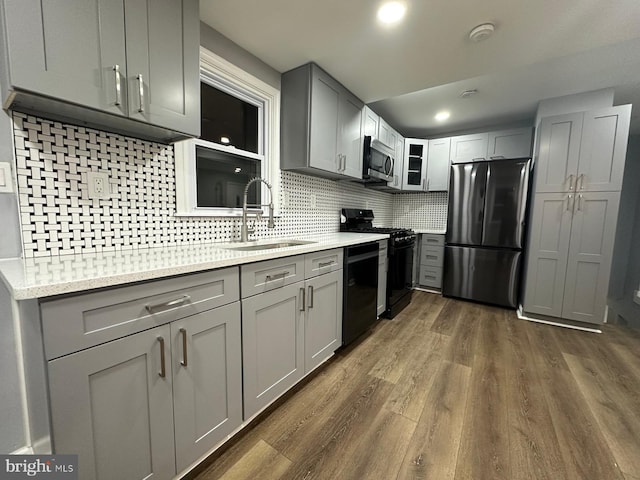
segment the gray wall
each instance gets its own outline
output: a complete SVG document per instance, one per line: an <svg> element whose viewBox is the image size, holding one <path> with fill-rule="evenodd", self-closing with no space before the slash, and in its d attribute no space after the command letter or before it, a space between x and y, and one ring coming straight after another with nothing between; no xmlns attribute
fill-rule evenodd
<svg viewBox="0 0 640 480"><path fill-rule="evenodd" d="M229 39L207 25L201 22L200 27L201 45L216 54L238 67L256 77L275 88L280 89L281 81L281 74L258 58L245 50L241 47Z"/></svg>
<svg viewBox="0 0 640 480"><path fill-rule="evenodd" d="M630 136L624 174L624 181L621 196L616 239L614 250L608 303L610 308L609 322L614 323L623 323L640 329L640 305L633 303L633 295L640 285L640 181L640 136Z"/></svg>

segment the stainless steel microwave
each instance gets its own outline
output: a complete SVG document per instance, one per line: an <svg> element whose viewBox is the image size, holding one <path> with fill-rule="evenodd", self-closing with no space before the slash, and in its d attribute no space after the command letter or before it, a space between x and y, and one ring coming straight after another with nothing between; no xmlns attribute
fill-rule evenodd
<svg viewBox="0 0 640 480"><path fill-rule="evenodd" d="M363 163L363 181L371 181L380 182L380 180L389 182L393 180L395 162L394 151L371 136L364 136Z"/></svg>

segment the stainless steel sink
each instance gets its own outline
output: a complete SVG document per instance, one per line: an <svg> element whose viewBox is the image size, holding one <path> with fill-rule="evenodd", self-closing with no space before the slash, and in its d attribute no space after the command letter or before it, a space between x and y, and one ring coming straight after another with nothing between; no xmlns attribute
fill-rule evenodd
<svg viewBox="0 0 640 480"><path fill-rule="evenodd" d="M315 243L318 243L314 241L292 240L285 240L272 243L251 244L239 245L241 246L226 247L230 250L243 251L249 251L264 250L297 246Z"/></svg>

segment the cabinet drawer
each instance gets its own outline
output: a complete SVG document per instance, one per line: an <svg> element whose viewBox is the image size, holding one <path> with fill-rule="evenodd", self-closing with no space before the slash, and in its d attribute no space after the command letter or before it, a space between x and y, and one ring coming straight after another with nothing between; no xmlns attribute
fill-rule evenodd
<svg viewBox="0 0 640 480"><path fill-rule="evenodd" d="M303 255L294 256L253 263L241 266L241 294L242 298L246 298L261 293L304 280L305 256Z"/></svg>
<svg viewBox="0 0 640 480"><path fill-rule="evenodd" d="M321 251L308 254L305 255L305 279L307 279L323 274L338 270L343 268L343 249L340 248L336 249Z"/></svg>
<svg viewBox="0 0 640 480"><path fill-rule="evenodd" d="M420 262L421 265L425 265L438 267L442 267L444 259L444 247L424 247L421 249Z"/></svg>
<svg viewBox="0 0 640 480"><path fill-rule="evenodd" d="M444 247L444 235L434 234L422 234L421 237L422 237L421 242L423 248L433 247L438 246Z"/></svg>
<svg viewBox="0 0 640 480"><path fill-rule="evenodd" d="M420 285L437 288L442 288L442 268L440 267L429 266L421 265L420 270Z"/></svg>
<svg viewBox="0 0 640 480"><path fill-rule="evenodd" d="M41 310L45 351L48 360L93 346L233 302L239 300L239 275L237 266L224 269L188 275L90 293L49 301L43 301L40 306Z"/></svg>

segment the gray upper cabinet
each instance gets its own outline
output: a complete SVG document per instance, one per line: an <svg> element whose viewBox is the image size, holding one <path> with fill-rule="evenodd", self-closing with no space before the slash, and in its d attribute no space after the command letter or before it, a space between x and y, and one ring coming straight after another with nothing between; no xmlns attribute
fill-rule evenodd
<svg viewBox="0 0 640 480"><path fill-rule="evenodd" d="M10 108L40 114L65 121L81 121L93 126L155 139L168 140L200 135L199 74L199 8L197 0L128 0L121 2L102 0L56 0L52 1L24 0L3 0L4 12L3 26L6 38L7 80L3 94Z"/></svg>
<svg viewBox="0 0 640 480"><path fill-rule="evenodd" d="M540 131L535 192L578 192L601 191L620 191L625 161L631 110L631 105L622 105L593 111L543 118L540 124Z"/></svg>
<svg viewBox="0 0 640 480"><path fill-rule="evenodd" d="M631 104L609 108L586 112L584 118L578 170L577 191L621 191L631 112Z"/></svg>
<svg viewBox="0 0 640 480"><path fill-rule="evenodd" d="M449 185L449 168L450 164L449 160L450 154L450 138L429 140L428 147L428 152L426 181L426 191L448 191Z"/></svg>
<svg viewBox="0 0 640 480"><path fill-rule="evenodd" d="M487 158L491 160L496 159L523 158L527 158L531 156L532 148L532 137L533 129L529 127L524 128L492 132L489 132L488 137Z"/></svg>
<svg viewBox="0 0 640 480"><path fill-rule="evenodd" d="M315 64L309 63L283 74L281 88L281 168L329 178L362 178L361 140L361 119L363 104L337 81Z"/></svg>
<svg viewBox="0 0 640 480"><path fill-rule="evenodd" d="M458 163L476 161L487 160L488 133L481 133L479 134L474 134L451 137L451 142L450 159L451 163Z"/></svg>
<svg viewBox="0 0 640 480"><path fill-rule="evenodd" d="M539 139L535 170L535 192L574 192L576 184L583 119L583 113L570 114L543 118L539 127Z"/></svg>
<svg viewBox="0 0 640 480"><path fill-rule="evenodd" d="M426 191L426 179L428 148L428 140L408 138L405 139L402 189L405 191Z"/></svg>
<svg viewBox="0 0 640 480"><path fill-rule="evenodd" d="M79 456L79 478L90 480L116 478L137 480L150 479L172 479L176 473L174 449L172 386L170 355L170 326L165 325L50 361L48 367L54 451L58 453L73 453Z"/></svg>

